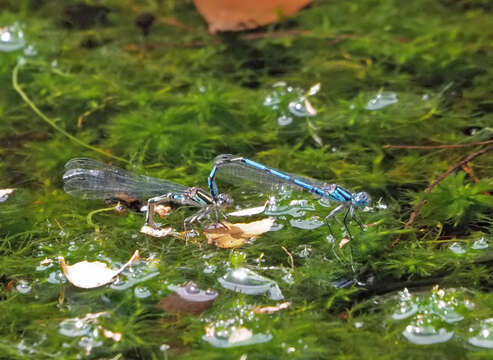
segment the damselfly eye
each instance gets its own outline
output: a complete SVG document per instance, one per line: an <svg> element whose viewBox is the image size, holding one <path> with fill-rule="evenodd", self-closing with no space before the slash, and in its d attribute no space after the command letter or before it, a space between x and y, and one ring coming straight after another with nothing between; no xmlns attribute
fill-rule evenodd
<svg viewBox="0 0 493 360"><path fill-rule="evenodd" d="M370 200L370 196L365 192L357 192L353 197L353 204L356 206L364 206L369 204Z"/></svg>

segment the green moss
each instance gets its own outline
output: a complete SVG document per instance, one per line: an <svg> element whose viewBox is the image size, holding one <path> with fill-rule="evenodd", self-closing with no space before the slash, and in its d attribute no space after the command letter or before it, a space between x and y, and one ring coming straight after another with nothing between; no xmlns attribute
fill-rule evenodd
<svg viewBox="0 0 493 360"><path fill-rule="evenodd" d="M468 287L476 306L467 316L467 325L490 317L492 250L474 250L471 245L481 237L491 240L492 223L493 153L488 151L452 173L426 194L425 189L445 171L481 146L427 149L392 148L384 145L419 145L465 144L491 140L493 129L491 0L350 2L316 1L292 18L267 27L265 35L250 41L242 33L211 35L191 1L86 2L109 7L108 22L84 29L66 27L66 1L7 0L0 5L0 27L17 21L24 26L25 39L38 53L16 68L21 51L0 54L0 188L15 187L16 191L0 208L0 358L75 358L86 355L77 338L59 334L60 321L102 311L110 313L99 325L124 336L119 343L108 339L91 350L91 358L165 359L170 358L237 359L246 353L249 359L300 358L304 359L491 358L490 350L469 349L458 336L447 343L422 347L409 343L401 334L405 326L390 321L392 293L405 287L427 289L434 285ZM213 158L220 153L240 154L276 168L343 185L354 191L369 191L374 204L387 205L358 215L368 229L363 232L355 222L348 225L355 238L340 250L338 242L343 235L342 216L331 223L337 242L329 243L327 226L310 231L292 227L288 219L277 219L285 228L265 234L241 249L246 255L245 264L278 282L291 308L272 315L260 315L249 325L259 332L270 332L274 338L266 344L220 350L200 340L208 322L232 317L239 308L274 304L265 297L241 295L221 288L217 280L229 265L231 252L204 244L199 248L176 238L156 239L138 233L144 218L131 210L121 216L111 211L96 212L88 223L90 212L109 207L101 201L77 200L64 193L61 177L66 160L79 156L94 157L132 171L205 188ZM121 292L107 287L88 292L47 282L60 254L70 263L101 257L124 263L135 249L140 249L143 259L154 258L160 275L140 284L151 290L150 298L136 298L133 287ZM290 126L279 127L276 112L261 104L278 80L305 89L321 82L321 92L309 99L319 114L309 120L296 117ZM213 306L200 317L168 314L155 306L169 292L168 284L180 284L189 280L221 292ZM269 194L220 182L220 188L232 195L237 205L260 206ZM379 91L397 92L398 103L371 112L364 108ZM144 10L157 16L148 37L144 37L133 21ZM181 207L160 221L181 231L184 219L194 210ZM367 287L336 288L333 284L353 278L353 266ZM316 209L305 214L323 219L330 209L310 200ZM413 223L404 226L420 201L426 201ZM14 290L24 280L33 288L26 295ZM45 257L55 261L51 268L35 271ZM448 247L458 241L466 251L456 255ZM171 17L189 26L189 30L166 22ZM299 257L300 246L312 249L309 257ZM203 272L205 265L216 266L216 273ZM292 199L311 198L305 194L293 193ZM15 67L18 89L11 85ZM468 331L455 330L463 340ZM276 270L259 270L258 263ZM286 32L286 36L270 36L275 32ZM63 288L64 302L58 303ZM290 274L292 283L282 279ZM163 352L163 343L172 346Z"/></svg>

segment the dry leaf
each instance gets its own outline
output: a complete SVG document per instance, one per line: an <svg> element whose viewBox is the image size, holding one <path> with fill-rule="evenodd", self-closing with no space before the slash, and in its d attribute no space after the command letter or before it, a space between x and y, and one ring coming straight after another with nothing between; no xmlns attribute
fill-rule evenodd
<svg viewBox="0 0 493 360"><path fill-rule="evenodd" d="M67 265L64 258L61 256L58 257L62 271L68 281L77 287L86 289L99 287L107 284L113 282L114 278L121 273L124 269L132 264L138 259L140 254L138 250L136 250L128 262L119 269L113 270L109 268L107 264L99 261L90 262L86 261L79 262L73 265Z"/></svg>
<svg viewBox="0 0 493 360"><path fill-rule="evenodd" d="M267 218L262 220L256 221L249 223L238 223L234 224L225 222L222 226L203 230L209 244L213 244L221 248L235 248L243 245L246 240L257 237L262 234L270 230L275 220L271 218Z"/></svg>
<svg viewBox="0 0 493 360"><path fill-rule="evenodd" d="M170 213L172 209L170 206L166 206L161 204L159 204L155 206L154 210L161 218L165 218Z"/></svg>
<svg viewBox="0 0 493 360"><path fill-rule="evenodd" d="M339 248L342 248L347 245L350 241L350 239L348 238L344 238L340 241L339 245Z"/></svg>
<svg viewBox="0 0 493 360"><path fill-rule="evenodd" d="M252 310L255 314L271 314L284 309L286 309L292 304L289 302L283 302L285 303L280 303L274 306L257 307Z"/></svg>
<svg viewBox="0 0 493 360"><path fill-rule="evenodd" d="M140 231L140 232L145 234L148 235L159 238L165 237L169 235L171 235L175 233L173 228L169 227L158 229L156 229L148 225L143 225Z"/></svg>
<svg viewBox="0 0 493 360"><path fill-rule="evenodd" d="M210 32L214 33L218 31L237 31L259 27L278 21L281 17L293 15L305 6L312 2L312 0L213 0L194 0L195 6L208 23Z"/></svg>

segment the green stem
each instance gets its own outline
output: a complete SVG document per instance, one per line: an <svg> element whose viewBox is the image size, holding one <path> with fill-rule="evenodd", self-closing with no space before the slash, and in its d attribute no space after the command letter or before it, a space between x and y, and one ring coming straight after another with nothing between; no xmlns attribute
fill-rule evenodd
<svg viewBox="0 0 493 360"><path fill-rule="evenodd" d="M39 117L51 126L56 130L74 142L86 148L110 158L126 163L129 163L129 161L123 158L108 153L103 150L88 144L75 137L59 126L51 119L46 116L29 98L27 95L21 88L18 81L18 74L21 64L18 63L15 67L12 74L12 83L14 88L19 94L22 98L31 108Z"/></svg>
<svg viewBox="0 0 493 360"><path fill-rule="evenodd" d="M104 212L113 211L115 210L115 207L111 207L109 208L105 208L99 209L92 211L88 214L86 218L87 222L88 225L94 227L95 225L92 220L92 217L96 214Z"/></svg>

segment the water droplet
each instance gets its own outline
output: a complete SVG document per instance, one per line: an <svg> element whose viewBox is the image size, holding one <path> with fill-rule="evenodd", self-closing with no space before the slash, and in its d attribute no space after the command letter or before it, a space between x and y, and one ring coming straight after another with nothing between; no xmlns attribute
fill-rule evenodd
<svg viewBox="0 0 493 360"><path fill-rule="evenodd" d="M283 299L283 295L277 285L273 280L262 276L244 267L240 267L228 271L224 276L219 278L218 280L224 288L237 292L252 295L258 295L267 293L271 299L276 300Z"/></svg>
<svg viewBox="0 0 493 360"><path fill-rule="evenodd" d="M74 318L72 319L68 319L61 322L59 326L59 333L66 336L72 337L76 337L86 335L90 333L92 326L89 322L79 318Z"/></svg>
<svg viewBox="0 0 493 360"><path fill-rule="evenodd" d="M36 48L32 45L28 45L24 50L24 55L29 57L37 55L37 52Z"/></svg>
<svg viewBox="0 0 493 360"><path fill-rule="evenodd" d="M367 105L365 107L366 110L376 110L381 109L390 105L398 102L397 94L393 92L379 92L375 97L368 101Z"/></svg>
<svg viewBox="0 0 493 360"><path fill-rule="evenodd" d="M308 100L303 97L301 97L297 99L290 102L289 101L288 108L289 112L295 116L300 117L311 117L317 115L317 111L312 107Z"/></svg>
<svg viewBox="0 0 493 360"><path fill-rule="evenodd" d="M215 272L217 268L217 266L210 264L206 262L204 265L203 273L204 272L206 274L211 274Z"/></svg>
<svg viewBox="0 0 493 360"><path fill-rule="evenodd" d="M150 296L151 294L151 292L147 287L143 286L136 286L134 289L134 293L135 297L140 298L146 298Z"/></svg>
<svg viewBox="0 0 493 360"><path fill-rule="evenodd" d="M17 285L16 288L18 292L22 294L26 294L30 292L32 289L32 287L27 281L23 280L19 280Z"/></svg>
<svg viewBox="0 0 493 360"><path fill-rule="evenodd" d="M197 294L201 291L200 290L194 282L188 282L186 286L185 284L185 291L189 294Z"/></svg>
<svg viewBox="0 0 493 360"><path fill-rule="evenodd" d="M272 340L272 335L259 333L260 334L253 334L244 340L236 341L230 341L230 337L234 334L234 329L232 330L222 330L216 331L213 336L203 335L202 339L210 344L215 347L220 348L225 348L250 345L262 343Z"/></svg>
<svg viewBox="0 0 493 360"><path fill-rule="evenodd" d="M306 230L312 230L318 228L324 224L321 220L316 217L313 217L309 219L292 219L290 220L290 224L294 227Z"/></svg>
<svg viewBox="0 0 493 360"><path fill-rule="evenodd" d="M312 251L312 249L310 245L300 245L299 247L298 245L298 249L297 253L298 257L303 258L305 258L311 255Z"/></svg>
<svg viewBox="0 0 493 360"><path fill-rule="evenodd" d="M481 238L477 240L473 243L472 248L476 250L480 250L488 248L488 245L489 247L487 240L484 238L486 237L481 237Z"/></svg>
<svg viewBox="0 0 493 360"><path fill-rule="evenodd" d="M83 336L79 341L78 345L84 349L85 349L86 356L87 355L89 355L94 347L99 347L103 345L103 341L98 341L93 337Z"/></svg>
<svg viewBox="0 0 493 360"><path fill-rule="evenodd" d="M292 117L287 116L283 114L277 118L278 125L279 124L281 126L286 126L292 123L293 119Z"/></svg>
<svg viewBox="0 0 493 360"><path fill-rule="evenodd" d="M155 271L156 267L156 262L137 261L123 271L117 279L117 280L110 285L111 288L117 290L122 291L130 288L137 284L141 283L159 275L159 271ZM116 264L115 267L119 267L123 264Z"/></svg>
<svg viewBox="0 0 493 360"><path fill-rule="evenodd" d="M471 328L471 332L475 335L468 339L469 343L475 346L483 348L493 349L493 318L489 318L480 322L479 326L475 329Z"/></svg>
<svg viewBox="0 0 493 360"><path fill-rule="evenodd" d="M401 320L409 317L415 314L418 310L418 305L411 294L409 292L407 288L403 289L405 290L399 292L399 306L397 310L392 314L392 318L396 320Z"/></svg>
<svg viewBox="0 0 493 360"><path fill-rule="evenodd" d="M285 274L282 278L282 280L286 282L286 283L291 285L292 283L293 285L294 281L292 274L289 272Z"/></svg>
<svg viewBox="0 0 493 360"><path fill-rule="evenodd" d="M12 25L7 27L0 27L0 52L10 52L18 50L25 46L24 34L19 25L16 23Z"/></svg>
<svg viewBox="0 0 493 360"><path fill-rule="evenodd" d="M454 331L448 331L443 328L437 329L434 324L437 320L432 316L423 314L419 314L417 318L408 325L402 334L410 341L415 344L422 345L432 344L445 342L451 339L454 334Z"/></svg>
<svg viewBox="0 0 493 360"><path fill-rule="evenodd" d="M284 225L280 223L276 222L274 222L274 223L269 230L271 232L278 231L282 229L283 227L284 229Z"/></svg>
<svg viewBox="0 0 493 360"><path fill-rule="evenodd" d="M57 284L64 283L67 281L65 276L64 275L61 271L62 270L58 270L53 272L52 272L48 275L47 282L51 283L52 284Z"/></svg>
<svg viewBox="0 0 493 360"><path fill-rule="evenodd" d="M458 254L464 254L466 251L461 244L462 243L457 242L453 242L455 243L451 244L449 248L453 253Z"/></svg>
<svg viewBox="0 0 493 360"><path fill-rule="evenodd" d="M36 271L43 271L52 267L53 266L53 262L51 259L45 258L40 262L39 266L36 267Z"/></svg>

